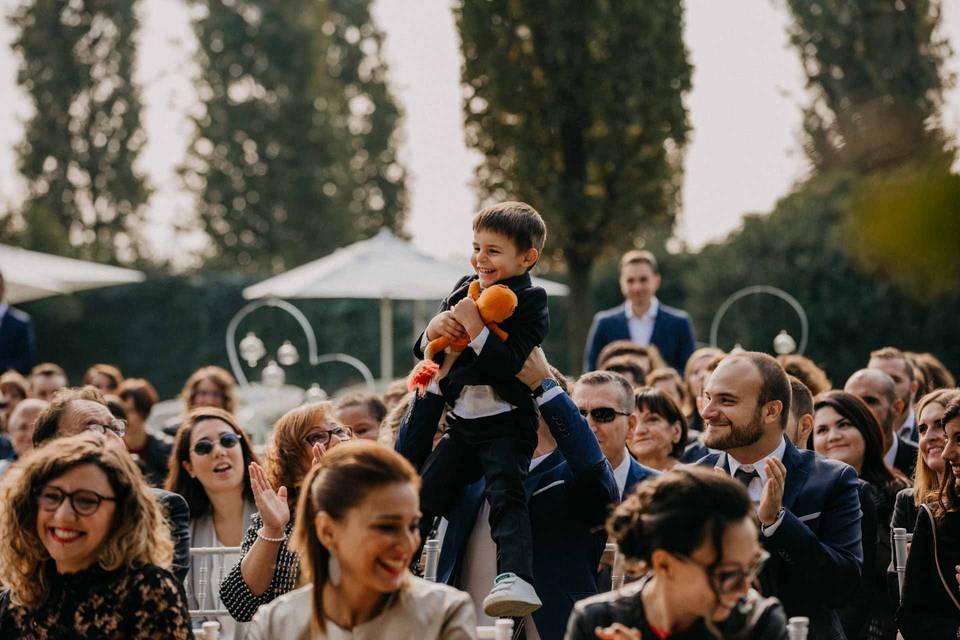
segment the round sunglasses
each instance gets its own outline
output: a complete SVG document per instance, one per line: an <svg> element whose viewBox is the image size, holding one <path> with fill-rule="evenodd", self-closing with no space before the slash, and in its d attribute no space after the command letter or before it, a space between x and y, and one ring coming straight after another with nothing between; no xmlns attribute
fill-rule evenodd
<svg viewBox="0 0 960 640"><path fill-rule="evenodd" d="M214 448L214 444L211 440L204 438L199 440L194 444L193 449L194 453L201 456L205 456L211 453ZM227 432L219 435L219 445L225 449L229 449L238 445L240 441L239 436L232 432Z"/></svg>

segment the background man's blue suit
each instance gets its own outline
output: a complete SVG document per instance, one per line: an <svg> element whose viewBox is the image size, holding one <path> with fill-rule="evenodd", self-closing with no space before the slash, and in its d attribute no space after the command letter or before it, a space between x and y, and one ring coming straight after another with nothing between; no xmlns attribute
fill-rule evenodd
<svg viewBox="0 0 960 640"><path fill-rule="evenodd" d="M650 343L657 347L667 364L682 374L687 360L696 348L696 343L690 317L686 312L661 304L658 310ZM604 346L614 341L631 339L624 304L598 313L594 317L587 340L584 361L584 371L595 371L597 358Z"/></svg>
<svg viewBox="0 0 960 640"><path fill-rule="evenodd" d="M9 306L7 311L0 320L0 373L9 369L14 369L27 376L34 363L34 338L32 321L29 315L18 309Z"/></svg>
<svg viewBox="0 0 960 640"><path fill-rule="evenodd" d="M539 408L559 446L530 472L525 482L533 535L534 586L544 605L532 615L540 636L545 639L562 637L574 602L597 592L596 571L607 539L602 529L610 505L619 501L618 490L612 471L591 431L568 396L562 393ZM484 480L466 486L448 517L448 526L442 544L437 580L456 586L459 582L466 548L484 499ZM416 400L401 426L395 448L419 468L429 455L433 439L443 408L443 398L429 393L423 398Z"/></svg>
<svg viewBox="0 0 960 640"><path fill-rule="evenodd" d="M797 449L787 438L782 464L787 468L782 505L785 511L783 521L770 537L760 536L761 542L771 556L760 577L764 595L779 597L789 616L806 616L810 618L809 640L842 640L845 636L836 611L858 592L863 562L861 543L861 513L856 470L846 464L818 456L813 451ZM726 452L709 454L697 464L713 466L730 473Z"/></svg>

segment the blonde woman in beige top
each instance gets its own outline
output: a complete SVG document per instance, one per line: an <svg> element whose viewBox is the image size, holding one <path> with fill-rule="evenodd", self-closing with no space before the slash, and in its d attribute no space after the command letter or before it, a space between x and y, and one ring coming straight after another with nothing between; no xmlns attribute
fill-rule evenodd
<svg viewBox="0 0 960 640"><path fill-rule="evenodd" d="M408 568L419 545L419 478L411 465L397 453L367 440L344 443L325 454L303 482L292 543L301 554L301 569L308 584L260 608L246 633L249 640L404 638L458 640L476 638L475 615L469 595L444 585L425 582L411 575Z"/></svg>

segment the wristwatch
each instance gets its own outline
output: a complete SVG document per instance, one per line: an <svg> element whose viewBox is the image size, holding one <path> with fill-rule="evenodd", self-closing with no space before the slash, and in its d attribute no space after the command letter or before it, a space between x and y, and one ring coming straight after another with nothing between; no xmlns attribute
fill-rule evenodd
<svg viewBox="0 0 960 640"><path fill-rule="evenodd" d="M551 389L559 386L559 383L555 379L549 378L545 378L539 386L533 390L533 394L536 398L541 396Z"/></svg>

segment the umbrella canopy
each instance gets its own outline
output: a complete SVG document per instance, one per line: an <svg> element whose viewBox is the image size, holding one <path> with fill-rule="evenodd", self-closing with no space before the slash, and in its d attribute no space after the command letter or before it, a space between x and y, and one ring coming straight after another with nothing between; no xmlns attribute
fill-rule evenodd
<svg viewBox="0 0 960 640"><path fill-rule="evenodd" d="M145 276L143 272L27 250L6 245L0 245L0 267L5 285L5 297L11 304L15 304L45 297L96 288L143 281Z"/></svg>
<svg viewBox="0 0 960 640"><path fill-rule="evenodd" d="M243 294L247 300L267 297L312 299L317 298L356 298L381 300L381 375L384 379L392 377L392 300L439 300L446 296L455 282L469 272L469 265L460 265L437 259L414 248L411 243L399 239L389 229L383 228L373 237L337 250L332 254L273 277L244 289ZM534 284L545 289L548 295L565 296L569 292L566 285L533 277Z"/></svg>
<svg viewBox="0 0 960 640"><path fill-rule="evenodd" d="M328 256L308 263L244 289L243 294L246 299L269 297L286 298L348 298L410 300L439 300L446 296L455 282L469 271L469 265L459 265L435 258L419 251L409 243L398 238L384 227L374 237L337 250ZM564 296L569 292L566 285L534 277L534 284L543 287L549 295Z"/></svg>

